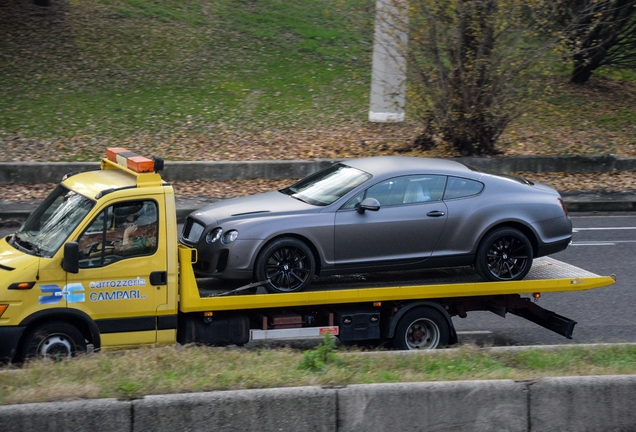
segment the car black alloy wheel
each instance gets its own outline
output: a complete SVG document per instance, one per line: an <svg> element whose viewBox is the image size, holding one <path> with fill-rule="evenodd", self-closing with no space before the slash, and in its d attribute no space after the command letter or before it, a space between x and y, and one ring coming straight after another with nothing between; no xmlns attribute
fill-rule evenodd
<svg viewBox="0 0 636 432"><path fill-rule="evenodd" d="M531 244L525 235L516 229L510 228L500 228L492 232L485 237L478 250L476 268L480 275L487 280L496 281L507 281L520 280L524 278L530 269L533 259L533 252Z"/></svg>
<svg viewBox="0 0 636 432"><path fill-rule="evenodd" d="M266 246L259 256L256 265L257 278L260 280L269 280L268 290L275 292L294 292L301 291L310 284L315 272L315 267L313 255L307 245L301 241L294 238L281 238Z"/></svg>

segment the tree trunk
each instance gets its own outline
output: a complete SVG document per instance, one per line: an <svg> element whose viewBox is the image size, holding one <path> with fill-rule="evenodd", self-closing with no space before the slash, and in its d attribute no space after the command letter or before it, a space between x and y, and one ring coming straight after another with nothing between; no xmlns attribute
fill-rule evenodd
<svg viewBox="0 0 636 432"><path fill-rule="evenodd" d="M594 71L602 65L607 53L607 50L604 45L596 46L592 53L591 57L587 57L583 54L575 54L573 58L574 66L571 78L571 82L577 84L586 84L591 77ZM607 42L612 44L612 41Z"/></svg>
<svg viewBox="0 0 636 432"><path fill-rule="evenodd" d="M582 61L578 61L574 60L574 68L571 77L570 81L575 84L584 84L588 82L592 75L595 68L589 63Z"/></svg>

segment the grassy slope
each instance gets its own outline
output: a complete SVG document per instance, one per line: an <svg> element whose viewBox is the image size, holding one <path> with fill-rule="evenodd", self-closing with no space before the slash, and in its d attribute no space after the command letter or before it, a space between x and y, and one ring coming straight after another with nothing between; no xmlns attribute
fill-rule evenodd
<svg viewBox="0 0 636 432"><path fill-rule="evenodd" d="M196 0L157 2L132 0L55 2L51 9L37 9L24 0L10 10L5 8L2 25L12 37L0 39L4 67L1 71L2 97L0 129L5 133L44 137L88 135L105 135L120 138L145 132L205 131L224 123L252 129L270 120L292 128L296 122L312 123L317 112L356 117L360 114L368 80L370 26L365 2L355 1L264 1ZM341 97L352 92L352 97Z"/></svg>
<svg viewBox="0 0 636 432"><path fill-rule="evenodd" d="M375 125L367 123L373 12L373 0L301 0L287 3L279 0L57 0L48 8L38 8L29 0L11 0L0 7L0 143L5 149L0 160L96 160L107 145L127 145L141 153L162 155L169 159L283 159L356 156L395 152L406 140L372 140L360 146L361 138L413 138L418 130L416 119L401 125ZM518 120L500 140L506 154L551 153L614 153L625 157L636 154L633 76L606 77L583 89L567 85L565 76L555 76L548 84L547 96L535 104L527 115ZM435 152L449 154L447 148Z"/></svg>

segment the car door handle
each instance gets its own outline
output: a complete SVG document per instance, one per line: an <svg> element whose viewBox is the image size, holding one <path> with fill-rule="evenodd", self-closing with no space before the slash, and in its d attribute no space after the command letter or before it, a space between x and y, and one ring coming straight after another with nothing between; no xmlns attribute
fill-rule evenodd
<svg viewBox="0 0 636 432"><path fill-rule="evenodd" d="M432 217L441 217L445 215L445 213L441 211L435 210L436 211L431 211L426 214L427 216Z"/></svg>

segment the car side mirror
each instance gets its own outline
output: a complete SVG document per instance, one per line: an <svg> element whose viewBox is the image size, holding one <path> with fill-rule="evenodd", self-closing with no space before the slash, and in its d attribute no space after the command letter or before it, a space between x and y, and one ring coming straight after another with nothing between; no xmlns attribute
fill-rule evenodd
<svg viewBox="0 0 636 432"><path fill-rule="evenodd" d="M67 242L64 246L64 256L62 262L62 268L67 272L77 274L79 271L79 246L77 242Z"/></svg>
<svg viewBox="0 0 636 432"><path fill-rule="evenodd" d="M366 210L373 211L378 211L380 208L380 204L378 200L370 197L365 199L357 206L357 211L359 214L363 214Z"/></svg>

